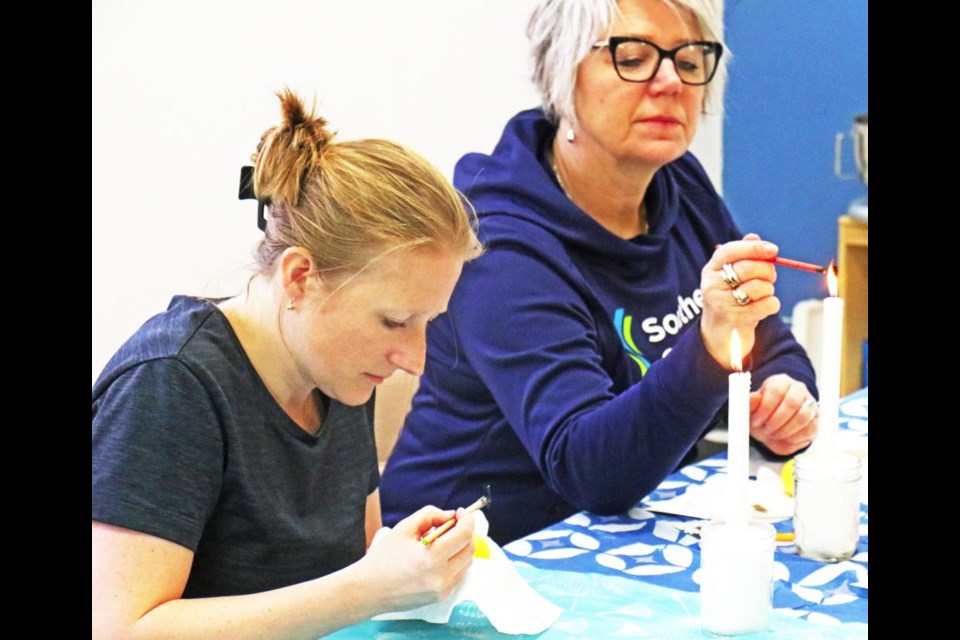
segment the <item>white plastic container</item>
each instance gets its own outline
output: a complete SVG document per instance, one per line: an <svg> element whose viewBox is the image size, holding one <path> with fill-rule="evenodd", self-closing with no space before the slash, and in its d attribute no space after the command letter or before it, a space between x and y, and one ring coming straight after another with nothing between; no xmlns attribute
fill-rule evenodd
<svg viewBox="0 0 960 640"><path fill-rule="evenodd" d="M751 521L744 525L730 525L723 521L712 521L701 528L700 617L702 629L707 633L726 636L762 632L767 629L772 597L772 580L775 544L775 528L767 522Z"/></svg>

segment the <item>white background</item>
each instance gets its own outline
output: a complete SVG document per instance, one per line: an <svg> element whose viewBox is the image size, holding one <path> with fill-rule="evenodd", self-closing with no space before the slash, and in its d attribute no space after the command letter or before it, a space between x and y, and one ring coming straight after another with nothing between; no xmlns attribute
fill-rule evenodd
<svg viewBox="0 0 960 640"><path fill-rule="evenodd" d="M174 294L232 295L247 281L253 248L260 235L256 225L256 202L237 200L240 166L247 164L262 132L280 121L279 102L274 93L286 86L316 104L341 139L383 137L411 146L451 178L455 161L467 151L491 152L509 116L539 104L539 96L529 79L530 62L524 27L535 0L164 0L93 0L92 13L92 347L94 379L115 350L148 318L164 309ZM705 118L693 148L719 189L722 168L721 122L714 116Z"/></svg>

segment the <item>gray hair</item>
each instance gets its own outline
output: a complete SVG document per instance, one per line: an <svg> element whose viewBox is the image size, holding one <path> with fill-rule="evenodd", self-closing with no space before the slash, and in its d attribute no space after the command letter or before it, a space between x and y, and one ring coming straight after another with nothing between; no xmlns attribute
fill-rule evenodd
<svg viewBox="0 0 960 640"><path fill-rule="evenodd" d="M556 124L563 117L575 123L574 95L578 65L591 50L593 44L606 37L614 18L620 11L616 0L541 0L532 13L527 28L527 36L532 46L533 66L533 80L541 93L542 105L548 119ZM704 38L724 44L724 52L713 80L705 86L704 109L722 114L722 97L726 76L726 65L730 57L729 52L723 41L723 24L722 7L717 0L661 0L666 4L691 11Z"/></svg>

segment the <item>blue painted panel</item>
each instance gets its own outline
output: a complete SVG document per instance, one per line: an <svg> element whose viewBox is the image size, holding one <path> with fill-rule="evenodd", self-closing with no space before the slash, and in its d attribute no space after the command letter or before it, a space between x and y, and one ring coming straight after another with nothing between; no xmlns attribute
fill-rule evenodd
<svg viewBox="0 0 960 640"><path fill-rule="evenodd" d="M859 180L843 181L833 174L833 153L835 133L850 131L854 116L868 111L867 0L726 0L726 40L733 52L725 98L723 193L739 226L777 243L785 257L824 264L837 257L837 217L845 213L852 200L866 194L866 188ZM789 316L794 305L802 299L827 295L822 277L792 269L778 268L777 290L784 316ZM852 147L847 139L844 150L846 172L853 173Z"/></svg>

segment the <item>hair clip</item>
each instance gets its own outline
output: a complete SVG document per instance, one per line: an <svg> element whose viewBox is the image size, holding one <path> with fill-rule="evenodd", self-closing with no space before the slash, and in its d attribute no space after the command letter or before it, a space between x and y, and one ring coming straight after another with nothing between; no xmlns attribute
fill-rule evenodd
<svg viewBox="0 0 960 640"><path fill-rule="evenodd" d="M262 231L266 231L266 221L263 214L264 208L264 202L257 199L253 186L254 166L242 166L241 170L238 196L240 200L251 199L258 200L257 219L258 228Z"/></svg>

